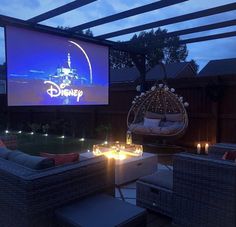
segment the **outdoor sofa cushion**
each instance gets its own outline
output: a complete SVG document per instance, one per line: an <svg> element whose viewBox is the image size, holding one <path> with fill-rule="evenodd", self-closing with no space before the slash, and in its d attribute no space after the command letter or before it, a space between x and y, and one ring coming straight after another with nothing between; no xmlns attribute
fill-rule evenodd
<svg viewBox="0 0 236 227"><path fill-rule="evenodd" d="M223 160L227 160L236 161L236 151L226 151L222 158Z"/></svg>
<svg viewBox="0 0 236 227"><path fill-rule="evenodd" d="M228 151L232 152L236 152L236 144L228 143L219 143L209 146L209 156L213 158L220 159L222 159L223 155Z"/></svg>
<svg viewBox="0 0 236 227"><path fill-rule="evenodd" d="M171 170L165 169L160 169L162 170L158 170L158 172L153 174L142 177L138 180L149 184L150 184L154 185L168 189L172 190L173 188L173 172Z"/></svg>
<svg viewBox="0 0 236 227"><path fill-rule="evenodd" d="M35 156L23 153L24 152L18 151L17 150L15 151L10 152L7 159L11 161L19 164L32 169L39 170L45 169L48 168L55 166L54 161L53 159L37 156Z"/></svg>
<svg viewBox="0 0 236 227"><path fill-rule="evenodd" d="M71 163L74 162L79 161L79 153L74 153L58 154L43 153L39 154L43 157L45 157L53 159L55 161L55 165L62 165L67 163Z"/></svg>
<svg viewBox="0 0 236 227"><path fill-rule="evenodd" d="M6 159L7 159L9 155L12 151L5 147L0 147L0 157Z"/></svg>
<svg viewBox="0 0 236 227"><path fill-rule="evenodd" d="M114 198L114 197L103 194L99 194L82 199L71 204L58 209L56 212L56 216L58 220L59 226L88 227L113 227L117 226L122 227L135 226L139 226L146 227L146 213L145 209L136 206L120 200Z"/></svg>
<svg viewBox="0 0 236 227"><path fill-rule="evenodd" d="M17 136L15 135L3 135L5 136L0 136L0 141L3 141L1 142L3 143L0 142L0 148L3 144L3 146L13 150L17 149Z"/></svg>

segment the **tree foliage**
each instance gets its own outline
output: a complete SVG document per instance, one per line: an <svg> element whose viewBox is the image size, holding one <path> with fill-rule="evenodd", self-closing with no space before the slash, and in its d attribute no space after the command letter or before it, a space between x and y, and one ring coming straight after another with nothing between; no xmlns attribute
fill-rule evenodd
<svg viewBox="0 0 236 227"><path fill-rule="evenodd" d="M93 37L93 33L92 30L88 29L84 30L81 30L76 32L76 33L89 36Z"/></svg>
<svg viewBox="0 0 236 227"><path fill-rule="evenodd" d="M160 28L155 31L153 29L149 32L142 32L138 35L135 34L128 42L119 42L119 45L125 47L126 45L129 50L139 53L145 53L145 64L146 72L148 71L156 65L161 61L165 63L169 63L185 61L188 54L187 48L185 44L179 44L179 37L167 37L163 36L167 33L167 30L161 30ZM137 62L134 58L135 54L117 50L112 50L110 57L111 67L117 69L127 67L131 67L135 65L137 66Z"/></svg>
<svg viewBox="0 0 236 227"><path fill-rule="evenodd" d="M75 33L85 35L93 37L93 33L92 30L88 29L84 30L80 30ZM57 28L64 30L70 30L70 27L68 27L58 26Z"/></svg>
<svg viewBox="0 0 236 227"><path fill-rule="evenodd" d="M188 55L188 51L185 44L180 44L180 38L176 36L177 37L166 37L167 29L162 30L160 28L156 30L152 30L148 32L143 32L136 34L127 42L117 42L117 49L111 49L110 54L110 65L112 69L117 69L136 66L142 75L143 72L142 69L143 68L142 63L144 63L146 72L148 71L156 65L161 61L166 64L171 63L185 61ZM82 35L93 36L92 30L89 29L85 30L77 31L77 33ZM198 71L198 66L194 60L190 60L194 70ZM141 62L141 55L137 55L137 53L142 53L145 58L145 62ZM61 26L57 28L67 30L71 29L68 27L63 27ZM119 50L120 46L127 51L123 51Z"/></svg>

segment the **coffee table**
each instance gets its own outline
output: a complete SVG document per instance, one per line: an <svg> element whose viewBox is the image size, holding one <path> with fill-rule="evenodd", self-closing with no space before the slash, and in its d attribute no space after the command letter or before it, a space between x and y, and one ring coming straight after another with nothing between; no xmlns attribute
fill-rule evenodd
<svg viewBox="0 0 236 227"><path fill-rule="evenodd" d="M129 157L123 160L115 160L115 184L118 185L126 184L127 183L135 180L139 178L140 177L151 174L157 171L157 164L158 162L157 155L155 154L144 152L142 156L136 157ZM79 155L85 158L92 158L96 156L91 152L84 152L86 153L82 153Z"/></svg>

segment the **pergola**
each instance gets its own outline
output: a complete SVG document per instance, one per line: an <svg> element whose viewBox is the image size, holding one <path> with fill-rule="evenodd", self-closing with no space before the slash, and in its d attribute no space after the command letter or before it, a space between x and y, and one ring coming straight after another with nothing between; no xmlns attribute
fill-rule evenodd
<svg viewBox="0 0 236 227"><path fill-rule="evenodd" d="M198 19L209 16L236 10L236 3L231 3L220 6L199 11L170 18L140 25L96 36L92 39L102 42L105 42L115 46L115 43L105 40L107 39L136 32L138 32L167 25L175 24L180 22L184 22L195 19ZM82 24L80 24L69 29L69 30L65 32L73 36L77 36L81 38L81 35L76 32L90 28L116 21L126 18L160 9L184 2L189 0L161 0L149 4L134 8L115 14L101 18ZM15 24L38 28L43 30L57 32L61 33L60 29L57 29L39 24L41 22L54 17L92 3L98 0L76 0L69 3L34 17L27 20L21 20L13 18L0 15L0 25L4 26L8 24ZM173 31L166 34L167 37L179 36L189 34L221 28L229 27L236 25L236 19L232 19L227 21L203 25L203 26L194 27L182 30ZM181 40L181 43L192 43L209 40L230 37L236 36L236 31L231 32L227 32L211 35L203 36L191 39L187 39ZM87 36L82 36L83 39ZM92 37L87 37L89 40Z"/></svg>
<svg viewBox="0 0 236 227"><path fill-rule="evenodd" d="M167 7L189 1L187 0L164 0L158 1L111 15L72 27L67 30L46 26L39 23L41 22L86 5L91 4L98 0L76 0L74 1L26 20L22 20L2 15L0 15L0 26L14 25L38 29L51 33L55 33L68 36L74 38L96 42L108 45L114 49L131 52L137 56L143 56L146 54L135 51L129 48L127 41L125 45L121 45L117 42L107 40L111 38L142 31L149 29L154 29L162 26L171 25L181 22L186 22L191 20L203 18L209 16L225 13L231 11L236 10L236 3L225 4L220 6L186 14L144 24L107 33L94 37L83 35L78 31L91 28L134 16L153 11L158 9L160 10ZM163 36L172 37L178 36L217 29L224 28L236 25L236 19L232 19L225 21L216 23L212 23L186 29L169 32ZM232 31L230 32L226 32L186 39L180 39L180 43L183 44L193 43L236 36L236 31ZM143 63L144 65L144 61L139 61Z"/></svg>

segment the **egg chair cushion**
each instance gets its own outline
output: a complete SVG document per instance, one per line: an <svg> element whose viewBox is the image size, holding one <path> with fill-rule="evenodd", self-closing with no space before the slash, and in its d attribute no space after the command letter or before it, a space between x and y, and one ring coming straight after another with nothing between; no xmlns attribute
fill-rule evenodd
<svg viewBox="0 0 236 227"><path fill-rule="evenodd" d="M164 119L165 115L164 117L164 114L155 113L148 111L145 113L145 118L154 119Z"/></svg>
<svg viewBox="0 0 236 227"><path fill-rule="evenodd" d="M180 113L176 114L167 114L165 115L166 119L166 121L170 121L177 122L183 121L183 115Z"/></svg>
<svg viewBox="0 0 236 227"><path fill-rule="evenodd" d="M172 121L161 121L160 123L160 127L167 127L172 126L174 122Z"/></svg>
<svg viewBox="0 0 236 227"><path fill-rule="evenodd" d="M160 135L161 133L161 127L154 127L156 128L151 128L151 134L153 134Z"/></svg>
<svg viewBox="0 0 236 227"><path fill-rule="evenodd" d="M166 135L170 134L175 133L182 129L184 126L183 122L172 122L172 124L168 126L165 126L161 127L161 134Z"/></svg>
<svg viewBox="0 0 236 227"><path fill-rule="evenodd" d="M130 131L134 133L143 134L150 134L151 132L151 128L147 126L144 125L142 121L141 123L131 124L129 128Z"/></svg>
<svg viewBox="0 0 236 227"><path fill-rule="evenodd" d="M152 119L144 117L144 126L151 128L154 128L159 127L161 120L162 119Z"/></svg>

